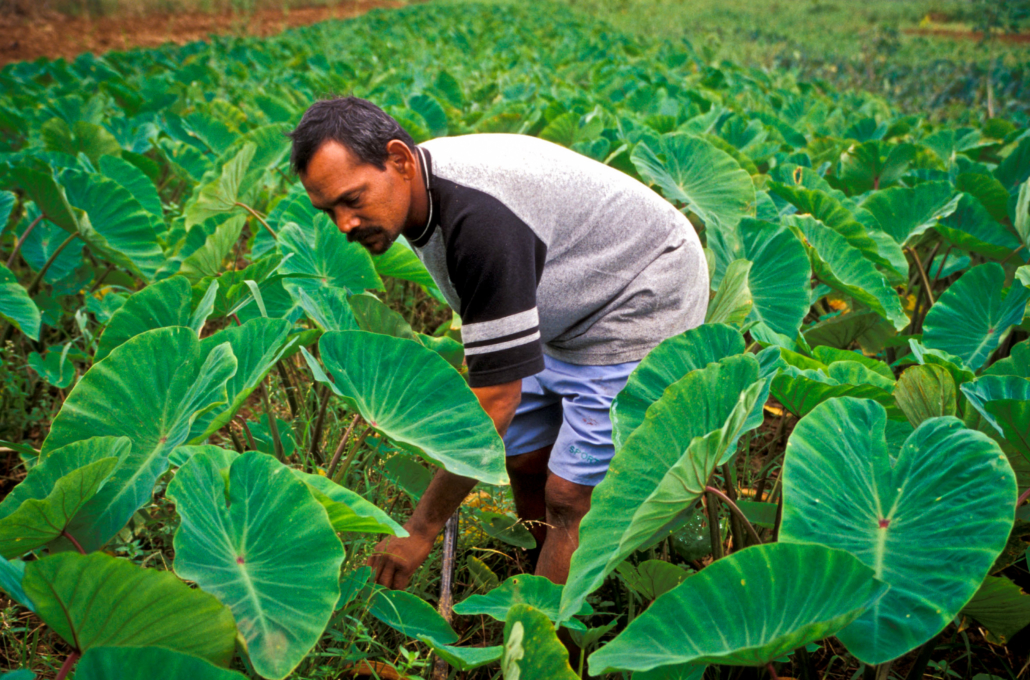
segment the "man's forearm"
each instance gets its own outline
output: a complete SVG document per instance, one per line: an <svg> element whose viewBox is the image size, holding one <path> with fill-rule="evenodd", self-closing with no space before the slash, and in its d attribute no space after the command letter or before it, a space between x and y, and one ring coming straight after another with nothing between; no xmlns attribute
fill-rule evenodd
<svg viewBox="0 0 1030 680"><path fill-rule="evenodd" d="M458 508L477 483L475 479L454 474L440 468L435 474L429 486L417 505L411 517L405 525L409 532L427 537L434 537L440 533L447 521Z"/></svg>

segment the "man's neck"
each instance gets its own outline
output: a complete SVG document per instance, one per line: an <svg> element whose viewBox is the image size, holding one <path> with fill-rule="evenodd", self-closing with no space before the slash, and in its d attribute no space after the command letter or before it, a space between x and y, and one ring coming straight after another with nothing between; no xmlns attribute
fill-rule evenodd
<svg viewBox="0 0 1030 680"><path fill-rule="evenodd" d="M410 208L407 223L404 230L405 237L411 240L424 233L427 223L431 216L429 207L430 201L427 189L427 178L428 168L423 167L422 156L416 149L414 156L417 172L417 176L411 184L411 195Z"/></svg>

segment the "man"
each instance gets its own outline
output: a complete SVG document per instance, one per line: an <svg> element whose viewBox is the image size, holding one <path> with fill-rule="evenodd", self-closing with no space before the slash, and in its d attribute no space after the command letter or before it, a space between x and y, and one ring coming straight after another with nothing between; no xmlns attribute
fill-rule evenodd
<svg viewBox="0 0 1030 680"><path fill-rule="evenodd" d="M349 96L314 103L293 132L291 161L315 207L325 212L349 239L381 254L403 233L461 319L470 386L504 439L515 507L541 546L535 573L564 584L593 487L603 479L613 452L609 406L635 366L659 341L702 323L708 300L708 271L698 237L684 216L650 189L622 173L555 144L523 135L478 135L436 139L418 146L393 119L369 102ZM410 537L383 540L371 561L379 584L401 590L430 553L435 538L476 482L439 469L406 525Z"/></svg>

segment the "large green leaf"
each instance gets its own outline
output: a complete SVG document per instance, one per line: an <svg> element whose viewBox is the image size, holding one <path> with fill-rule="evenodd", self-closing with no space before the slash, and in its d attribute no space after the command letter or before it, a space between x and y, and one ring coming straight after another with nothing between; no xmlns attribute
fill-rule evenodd
<svg viewBox="0 0 1030 680"><path fill-rule="evenodd" d="M612 460L607 475L593 492L590 510L581 522L580 545L572 557L569 578L562 597L561 620L577 614L587 594L600 586L606 576L631 552L688 511L692 497L677 478L690 478L704 485L706 468L710 472L720 461L723 442L703 441L689 449L694 441L722 428L741 402L742 392L759 380L759 364L751 354L729 357L688 374L667 388L661 398L648 409L643 423L632 433ZM740 426L746 430L761 424L761 404ZM674 491L678 483L681 492L668 507L659 509L661 493ZM656 502L652 512L637 517L638 509L650 499ZM695 450L700 459L694 460Z"/></svg>
<svg viewBox="0 0 1030 680"><path fill-rule="evenodd" d="M130 296L125 302L111 317L100 338L93 362L98 362L105 358L116 348L132 338L144 332L158 328L189 325L192 294L189 281L185 277L175 276L146 287Z"/></svg>
<svg viewBox="0 0 1030 680"><path fill-rule="evenodd" d="M34 272L39 272L53 258L43 277L43 282L53 285L69 277L82 262L83 245L81 241L64 244L69 235L59 227L46 219L38 223L32 231L26 234L27 227L41 215L35 204L27 204L25 211L25 216L19 236L24 236L20 254Z"/></svg>
<svg viewBox="0 0 1030 680"><path fill-rule="evenodd" d="M42 547L62 534L79 511L98 491L109 478L119 460L128 454L131 444L127 438L98 437L70 444L53 452L30 470L26 478L8 494L0 504L0 554L7 558L19 556Z"/></svg>
<svg viewBox="0 0 1030 680"><path fill-rule="evenodd" d="M963 384L961 390L971 404L989 424L993 427L1018 451L1030 461L1030 381L1019 376L1003 375L991 375L982 377L974 382Z"/></svg>
<svg viewBox="0 0 1030 680"><path fill-rule="evenodd" d="M430 605L416 595L402 591L394 591L377 588L369 602L369 613L377 619L405 635L415 638L422 636L432 639L439 644L450 645L457 643L458 636L444 618Z"/></svg>
<svg viewBox="0 0 1030 680"><path fill-rule="evenodd" d="M66 190L69 203L85 212L89 220L78 218L78 228L89 247L117 264L131 268L151 280L165 262L165 257L154 227L155 217L149 214L129 192L116 182L98 174L90 174L76 170L65 170L60 175L61 182Z"/></svg>
<svg viewBox="0 0 1030 680"><path fill-rule="evenodd" d="M428 636L420 635L418 639L429 646L437 655L457 670L461 672L469 671L482 666L500 661L503 653L503 647L499 645L484 647L462 647L440 644Z"/></svg>
<svg viewBox="0 0 1030 680"><path fill-rule="evenodd" d="M1003 641L1011 637L1030 624L1030 597L1023 593L1019 587L1009 579L1002 577L988 576L967 605L963 608L962 613L973 617L993 634Z"/></svg>
<svg viewBox="0 0 1030 680"><path fill-rule="evenodd" d="M76 553L60 553L29 563L26 567L24 585L26 593L37 606L37 614L52 630L81 653L95 647L127 647L158 646L204 659L218 665L227 666L234 654L236 630L231 611L210 594L191 588L169 572L141 568L126 560L99 553L80 555Z"/></svg>
<svg viewBox="0 0 1030 680"><path fill-rule="evenodd" d="M507 483L503 444L491 421L466 383L443 358L416 342L363 331L328 332L319 340L319 349L330 380L306 350L304 355L318 380L330 386L334 393L344 398L374 428L401 446L452 472L492 484Z"/></svg>
<svg viewBox="0 0 1030 680"><path fill-rule="evenodd" d="M575 680L579 677L569 665L568 652L558 639L553 625L544 613L527 604L516 604L509 610L504 631L504 642L501 666L504 680Z"/></svg>
<svg viewBox="0 0 1030 680"><path fill-rule="evenodd" d="M182 262L179 272L194 284L207 276L217 276L223 271L223 262L232 253L246 221L246 214L236 214L217 225L212 233L206 237L203 244L187 256Z"/></svg>
<svg viewBox="0 0 1030 680"><path fill-rule="evenodd" d="M1030 378L1030 341L1023 341L1012 346L1009 357L997 361L983 371L983 375L1017 375L1024 378Z"/></svg>
<svg viewBox="0 0 1030 680"><path fill-rule="evenodd" d="M312 495L325 509L334 529L338 532L384 533L396 536L407 536L408 532L385 512L353 491L337 484L325 476L294 470L294 474L306 483Z"/></svg>
<svg viewBox="0 0 1030 680"><path fill-rule="evenodd" d="M435 282L421 261L404 239L400 237L386 252L380 255L372 256L372 260L377 273L381 276L387 276L420 284L426 287L430 292L434 292L439 296Z"/></svg>
<svg viewBox="0 0 1030 680"><path fill-rule="evenodd" d="M561 599L562 586L555 584L545 577L525 574L511 577L506 580L498 587L485 594L470 596L454 606L454 613L470 616L486 615L499 621L505 621L512 606L519 604L531 605L545 615L552 621L557 621ZM585 604L578 614L586 614L592 611L589 605Z"/></svg>
<svg viewBox="0 0 1030 680"><path fill-rule="evenodd" d="M742 324L752 310L752 298L748 285L748 278L752 263L744 258L731 261L726 268L718 289L709 304L704 323L711 324L719 324L738 325Z"/></svg>
<svg viewBox="0 0 1030 680"><path fill-rule="evenodd" d="M817 277L833 289L855 298L888 320L898 331L908 325L909 320L903 309L899 298L884 275L880 272L841 236L811 216L789 217L787 222L805 242L810 258L813 271Z"/></svg>
<svg viewBox="0 0 1030 680"><path fill-rule="evenodd" d="M1007 295L1001 294L1006 275L1001 265L991 262L980 265L968 271L945 291L927 313L924 322L923 343L929 348L942 350L959 357L973 370L979 369L998 345L1008 327L1021 322L1030 292L1018 280L1014 281Z"/></svg>
<svg viewBox="0 0 1030 680"><path fill-rule="evenodd" d="M86 652L76 667L76 680L151 680L155 678L188 678L192 680L243 680L247 676L220 667L198 657L158 647L96 647Z"/></svg>
<svg viewBox="0 0 1030 680"><path fill-rule="evenodd" d="M793 366L787 366L779 371L773 380L770 392L789 411L799 417L803 417L820 404L834 398L846 396L873 399L882 405L895 411L892 415L903 418L896 408L891 393L878 386L871 384L854 384L837 380L820 369L799 369Z"/></svg>
<svg viewBox="0 0 1030 680"><path fill-rule="evenodd" d="M742 217L753 214L756 197L752 179L733 157L702 139L678 133L662 135L654 149L642 142L633 151L631 159L638 172L648 183L658 185L668 200L685 205L709 226L717 225L732 230Z"/></svg>
<svg viewBox="0 0 1030 680"><path fill-rule="evenodd" d="M41 451L42 461L52 452L68 444L97 436L126 436L132 443L131 451L121 459L113 476L77 516L68 529L87 550L96 550L122 528L136 510L151 498L154 482L167 469L169 453L187 440L192 423L198 415L226 401L226 383L236 370L236 361L227 342L206 353L192 330L182 327L153 329L133 338L112 352L106 359L90 368L71 391L54 421Z"/></svg>
<svg viewBox="0 0 1030 680"><path fill-rule="evenodd" d="M744 353L745 343L739 332L729 326L705 324L665 340L649 353L633 371L626 383L613 402L611 413L613 428L613 439L617 449L621 447L632 432L643 422L647 409L660 398L667 387L688 373L729 356Z"/></svg>
<svg viewBox="0 0 1030 680"><path fill-rule="evenodd" d="M239 326L233 326L220 331L202 341L204 351L213 349L224 343L228 343L237 361L237 370L226 384L227 403L198 416L191 429L190 441L200 442L228 423L281 357L288 349L288 337L293 324L284 319L254 318Z"/></svg>
<svg viewBox="0 0 1030 680"><path fill-rule="evenodd" d="M40 311L28 294L27 290L19 284L14 274L0 263L0 318L12 324L32 340L38 340L40 331L41 319Z"/></svg>
<svg viewBox="0 0 1030 680"><path fill-rule="evenodd" d="M75 233L78 229L78 220L70 204L64 189L54 178L50 172L43 172L25 166L21 166L12 172L12 178L15 184L23 189L37 207L46 217L49 221L70 233Z"/></svg>
<svg viewBox="0 0 1030 680"><path fill-rule="evenodd" d="M291 470L271 457L257 452L246 452L230 465L228 489L217 465L204 453L194 455L178 472L166 491L176 504L181 523L174 540L176 573L218 597L231 608L255 669L262 676L278 679L286 677L317 643L330 618L339 594L339 570L345 554L323 508Z"/></svg>
<svg viewBox="0 0 1030 680"><path fill-rule="evenodd" d="M908 437L895 462L891 462L885 437L886 412L873 401L844 398L823 403L798 423L788 442L783 472L784 500L780 541L820 544L849 551L892 587L882 599L837 636L851 653L867 664L881 663L893 659L926 642L944 628L970 600L1005 545L1013 522L1012 500L1016 493L1015 474L997 444L981 433L966 429L953 417L927 419ZM944 510L962 525L961 531L939 520Z"/></svg>
<svg viewBox="0 0 1030 680"><path fill-rule="evenodd" d="M326 286L308 290L301 288L296 288L297 300L306 315L324 331L358 330L358 324L348 301L346 289Z"/></svg>
<svg viewBox="0 0 1030 680"><path fill-rule="evenodd" d="M907 245L940 220L954 213L961 196L956 194L950 182L940 181L922 183L912 188L904 187L895 187L875 192L862 204L862 208L872 214L881 230L889 235L900 245Z"/></svg>
<svg viewBox="0 0 1030 680"><path fill-rule="evenodd" d="M239 201L239 194L242 182L256 150L256 145L248 142L235 155L224 164L218 177L204 185L198 186L195 198L187 207L185 227L188 231L194 226L202 223L210 217L233 210Z"/></svg>
<svg viewBox="0 0 1030 680"><path fill-rule="evenodd" d="M904 413L913 427L918 427L922 422L931 418L946 416L955 416L957 412L957 395L955 381L948 369L942 366L928 363L906 369L898 379L894 397L899 407Z"/></svg>
<svg viewBox="0 0 1030 680"><path fill-rule="evenodd" d="M410 325L399 312L392 309L372 294L363 293L351 296L349 302L356 324L361 330L419 341Z"/></svg>
<svg viewBox="0 0 1030 680"><path fill-rule="evenodd" d="M748 276L748 286L753 304L749 319L763 322L772 330L792 338L796 336L802 321L809 308L809 285L811 270L804 247L790 231L783 227L767 222L745 218L739 223L738 230L742 247L742 256L753 263Z"/></svg>
<svg viewBox="0 0 1030 680"><path fill-rule="evenodd" d="M613 640L589 657L591 675L620 670L649 670L660 666L684 663L715 663L731 665L761 666L811 642L830 636L856 619L885 593L888 586L874 577L874 571L846 552L815 545L777 543L753 546L716 561L658 599Z"/></svg>
<svg viewBox="0 0 1030 680"><path fill-rule="evenodd" d="M1020 241L999 222L995 220L977 200L963 193L954 212L937 223L936 230L946 239L960 249L981 253L992 258L1003 259L1020 247Z"/></svg>
<svg viewBox="0 0 1030 680"><path fill-rule="evenodd" d="M288 223L279 233L279 248L284 257L289 256L283 263L279 273L296 276L293 280L296 284L308 289L326 286L345 288L355 293L367 289L382 289L383 285L376 272L369 253L360 244L348 242L347 237L336 229L326 215L318 215L310 226L303 229L295 223Z"/></svg>
<svg viewBox="0 0 1030 680"><path fill-rule="evenodd" d="M161 201L156 188L151 180L137 167L131 163L117 156L105 155L99 159L99 169L105 176L119 184L129 192L145 210L159 219L163 218L163 211Z"/></svg>

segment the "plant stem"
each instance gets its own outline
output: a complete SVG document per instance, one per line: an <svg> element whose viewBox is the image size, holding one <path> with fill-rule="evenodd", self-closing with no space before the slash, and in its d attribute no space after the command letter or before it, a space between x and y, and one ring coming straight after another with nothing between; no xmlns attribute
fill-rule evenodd
<svg viewBox="0 0 1030 680"><path fill-rule="evenodd" d="M17 256L23 243L30 234L42 220L44 216L40 215L34 220L30 224L19 238L16 243L13 250L6 263L6 267L10 268Z"/></svg>
<svg viewBox="0 0 1030 680"><path fill-rule="evenodd" d="M910 248L907 249L913 258L926 290L927 297L931 306L936 303L935 302L932 292L932 287L928 278L926 272L920 259L914 248Z"/></svg>
<svg viewBox="0 0 1030 680"><path fill-rule="evenodd" d="M714 494L708 493L705 498L711 544L712 544L712 551L713 561L723 558L722 538L719 520L718 505Z"/></svg>
<svg viewBox="0 0 1030 680"><path fill-rule="evenodd" d="M241 454L244 453L245 449L243 444L236 433L232 430L231 426L227 425L226 428L231 438L233 445L237 452Z"/></svg>
<svg viewBox="0 0 1030 680"><path fill-rule="evenodd" d="M62 242L46 262L37 274L31 283L28 289L28 293L30 297L37 292L39 286L46 272L64 249L75 239L80 237L80 234L77 232L70 235L66 240Z"/></svg>
<svg viewBox="0 0 1030 680"><path fill-rule="evenodd" d="M1018 497L1016 505L1017 508L1023 504L1030 496L1030 488L1025 491Z"/></svg>
<svg viewBox="0 0 1030 680"><path fill-rule="evenodd" d="M359 415L355 414L340 440L326 471L326 476L332 478L340 459L358 419Z"/></svg>
<svg viewBox="0 0 1030 680"><path fill-rule="evenodd" d="M457 547L459 514L457 510L448 520L444 528L442 569L440 585L439 613L448 624L452 622L453 592L453 584ZM443 680L447 678L449 671L449 664L442 658L438 656L434 659L432 675L432 680Z"/></svg>
<svg viewBox="0 0 1030 680"><path fill-rule="evenodd" d="M66 530L62 530L61 535L65 538L70 541L79 553L84 555L87 554L78 541Z"/></svg>
<svg viewBox="0 0 1030 680"><path fill-rule="evenodd" d="M762 544L762 542L756 530L733 500L719 490L711 486L705 486L706 493L713 495L721 499L738 519L744 527L756 545Z"/></svg>
<svg viewBox="0 0 1030 680"><path fill-rule="evenodd" d="M1001 259L1000 264L1004 265L1010 258L1017 254L1025 248L1025 244L1021 245L1010 253L1002 260Z"/></svg>
<svg viewBox="0 0 1030 680"><path fill-rule="evenodd" d="M261 395L268 421L269 432L273 442L273 448L276 458L283 463L285 458L284 450L279 433L275 415L271 408L266 385L266 380L262 380L260 384Z"/></svg>
<svg viewBox="0 0 1030 680"><path fill-rule="evenodd" d="M73 650L65 660L58 673L55 680L64 680L68 675L80 657L80 653L76 650Z"/></svg>
<svg viewBox="0 0 1030 680"><path fill-rule="evenodd" d="M249 446L251 450L257 451L257 447L254 439L245 420L241 420L241 424Z"/></svg>
<svg viewBox="0 0 1030 680"><path fill-rule="evenodd" d="M322 456L318 454L323 431L325 416L327 411L329 386L322 386L318 398L320 402L319 411L314 425L314 429L309 447L309 454L313 457L323 460Z"/></svg>
<svg viewBox="0 0 1030 680"><path fill-rule="evenodd" d="M779 677L776 672L772 662L765 664L771 680L779 680Z"/></svg>
<svg viewBox="0 0 1030 680"><path fill-rule="evenodd" d="M235 205L243 208L259 221L262 226L270 233L274 240L278 239L277 235L260 215L253 209L249 206L238 201Z"/></svg>
<svg viewBox="0 0 1030 680"><path fill-rule="evenodd" d="M730 525L733 542L733 552L746 547L746 540L743 532L743 528L736 514L731 514L730 519ZM723 464L723 471L726 490L725 495L731 502L735 502L737 496L735 490L729 463Z"/></svg>
<svg viewBox="0 0 1030 680"><path fill-rule="evenodd" d="M90 289L90 293L95 292L102 284L106 278L115 267L115 264L111 263L105 270Z"/></svg>
<svg viewBox="0 0 1030 680"><path fill-rule="evenodd" d="M360 436L348 453L347 457L339 467L332 479L340 484L345 477L351 463L367 438L373 431L373 427L367 427Z"/></svg>
<svg viewBox="0 0 1030 680"><path fill-rule="evenodd" d="M291 418L296 418L299 409L294 394L295 389L286 369L281 359L277 364L277 369L283 383L283 387L286 394L289 407L290 408Z"/></svg>

